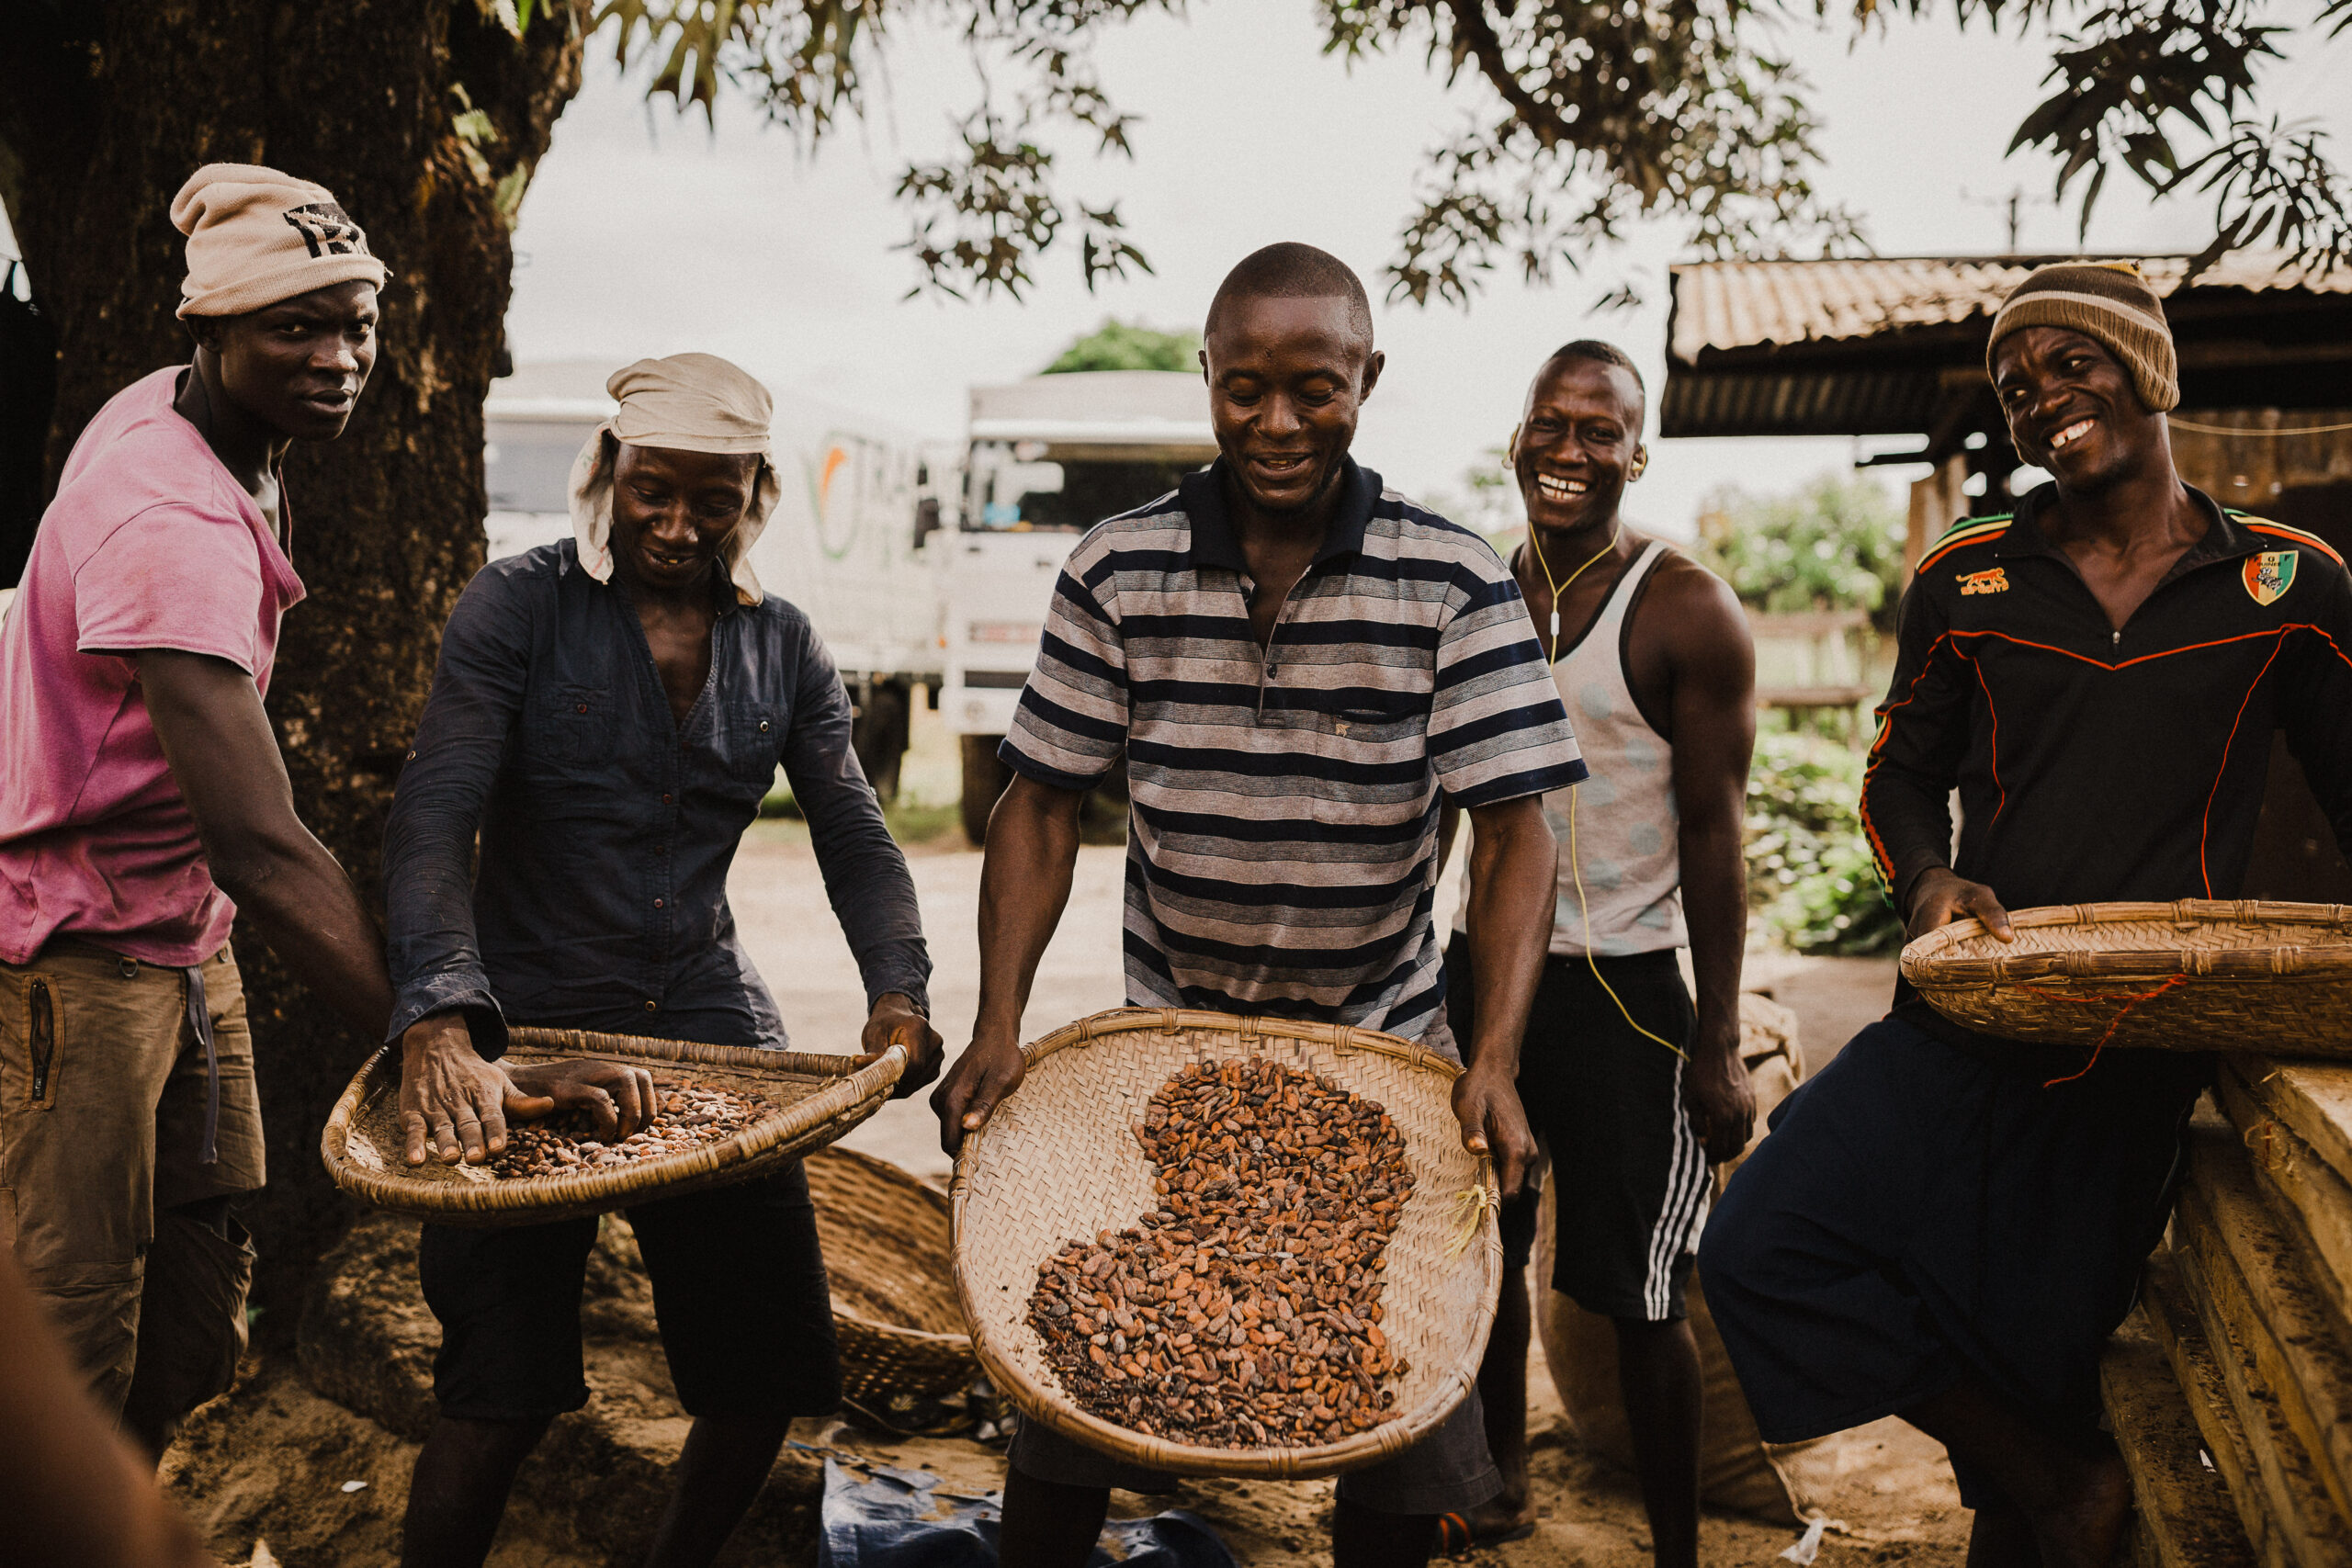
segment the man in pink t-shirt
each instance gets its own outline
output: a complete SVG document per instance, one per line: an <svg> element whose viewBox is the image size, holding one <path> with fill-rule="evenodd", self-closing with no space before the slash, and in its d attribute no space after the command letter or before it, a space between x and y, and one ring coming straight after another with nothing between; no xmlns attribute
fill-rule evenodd
<svg viewBox="0 0 2352 1568"><path fill-rule="evenodd" d="M229 1204L264 1183L263 1143L242 987L227 938L240 906L312 991L339 1004L365 1041L382 1037L392 1000L379 935L344 870L300 821L264 704L282 613L302 596L279 473L289 443L339 436L374 363L378 293L389 273L325 189L262 167L214 164L197 171L175 199L171 215L189 241L180 313L197 344L193 363L140 378L104 406L71 451L0 637L0 1232L100 1398L158 1455L183 1415L227 1387L243 1345L253 1252ZM481 1063L425 1064L411 1094L448 1114L475 1159L503 1145L503 1116L594 1100L594 1073L574 1069L539 1084Z"/></svg>

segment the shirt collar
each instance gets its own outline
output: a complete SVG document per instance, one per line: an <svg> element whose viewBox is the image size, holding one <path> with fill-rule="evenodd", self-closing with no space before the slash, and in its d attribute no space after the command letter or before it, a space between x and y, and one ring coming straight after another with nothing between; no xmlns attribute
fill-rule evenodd
<svg viewBox="0 0 2352 1568"><path fill-rule="evenodd" d="M2193 502L2208 516L2209 526L2201 538L2184 552L2166 574L2167 578L2212 561L2244 558L2267 547L2258 536L2197 487L2185 486ZM2052 481L2034 488L2017 501L2010 527L1994 545L1995 558L2060 554L2042 531L2041 518L2058 493Z"/></svg>
<svg viewBox="0 0 2352 1568"><path fill-rule="evenodd" d="M1207 468L1184 475L1180 482L1179 496L1190 525L1193 567L1216 566L1246 574L1248 568L1232 525L1222 487L1230 467L1222 456ZM1342 556L1360 553L1382 489L1379 474L1361 467L1351 457L1341 457L1339 503L1309 568Z"/></svg>

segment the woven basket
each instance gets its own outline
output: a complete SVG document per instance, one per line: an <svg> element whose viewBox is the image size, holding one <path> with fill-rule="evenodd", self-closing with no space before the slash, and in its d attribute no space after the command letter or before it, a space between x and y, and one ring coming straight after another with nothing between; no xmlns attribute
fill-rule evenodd
<svg viewBox="0 0 2352 1568"><path fill-rule="evenodd" d="M2011 915L2016 942L2003 943L1973 918L1943 927L1906 945L1900 958L1901 974L1941 1013L1964 1026L1994 1035L2052 1043L2195 1050L2231 1049L2352 1058L2352 907L2284 902L2185 900L2172 903L2117 902L2028 909Z"/></svg>
<svg viewBox="0 0 2352 1568"><path fill-rule="evenodd" d="M983 1133L966 1135L953 1186L956 1286L983 1369L1027 1418L1122 1460L1181 1474L1300 1479L1355 1469L1396 1454L1437 1427L1474 1386L1498 1301L1502 1263L1491 1169L1463 1148L1449 1096L1460 1068L1423 1046L1369 1030L1187 1010L1127 1009L1097 1013L1023 1047L1029 1071L1022 1088L1000 1105ZM1065 1394L1026 1316L1039 1263L1067 1240L1131 1226L1158 1205L1153 1172L1134 1134L1150 1097L1188 1062L1264 1056L1321 1076L1382 1104L1404 1134L1414 1188L1387 1246L1383 1330L1412 1371L1393 1382L1401 1417L1333 1444L1297 1448L1220 1449L1182 1444L1112 1424L1082 1410ZM1474 1190L1485 1195L1472 1244L1455 1252L1460 1195Z"/></svg>
<svg viewBox="0 0 2352 1568"><path fill-rule="evenodd" d="M829 1281L848 1399L876 1408L900 1395L934 1401L966 1388L978 1371L954 1286L950 1201L945 1194L889 1162L836 1145L819 1151L805 1160Z"/></svg>
<svg viewBox="0 0 2352 1568"><path fill-rule="evenodd" d="M591 1214L748 1179L831 1143L865 1121L887 1100L906 1066L906 1050L897 1045L863 1068L849 1055L766 1050L574 1031L518 1027L510 1032L509 1061L532 1062L590 1058L688 1074L698 1086L756 1095L776 1108L730 1137L680 1154L612 1169L582 1170L525 1179L502 1179L484 1167L428 1160L422 1168L407 1166L399 1112L400 1059L389 1046L377 1052L355 1077L333 1109L322 1136L321 1156L336 1185L377 1207L443 1224L488 1227L543 1223Z"/></svg>

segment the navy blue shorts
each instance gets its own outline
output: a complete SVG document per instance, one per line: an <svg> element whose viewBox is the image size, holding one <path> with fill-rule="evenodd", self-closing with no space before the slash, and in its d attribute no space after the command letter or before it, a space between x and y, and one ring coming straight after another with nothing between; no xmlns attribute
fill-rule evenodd
<svg viewBox="0 0 2352 1568"><path fill-rule="evenodd" d="M797 1163L776 1175L632 1208L628 1212L650 1284L664 1351L682 1407L690 1415L760 1415L786 1417L829 1414L842 1403L842 1380L828 1287L806 1175ZM580 1319L585 1268L600 1223L593 1217L544 1224L491 1229L424 1225L419 1266L424 1299L443 1327L443 1343L435 1363L435 1394L444 1415L461 1419L530 1420L579 1409L588 1402Z"/></svg>
<svg viewBox="0 0 2352 1568"><path fill-rule="evenodd" d="M2098 1364L2104 1341L2132 1306L2141 1266L2162 1235L2177 1188L2186 1121L2211 1067L2205 1058L2157 1052L2110 1052L2088 1077L2046 1089L2044 1080L2078 1066L2079 1053L1993 1042L2006 1055L1973 1052L1893 1018L1861 1031L1827 1068L1794 1091L1770 1117L1772 1131L1734 1177L1703 1234L1698 1273L1764 1440L1791 1443L1849 1428L1910 1407L1973 1376L2057 1439L2091 1449L2100 1444ZM1990 1489L1958 1465L1964 1501L1978 1507Z"/></svg>

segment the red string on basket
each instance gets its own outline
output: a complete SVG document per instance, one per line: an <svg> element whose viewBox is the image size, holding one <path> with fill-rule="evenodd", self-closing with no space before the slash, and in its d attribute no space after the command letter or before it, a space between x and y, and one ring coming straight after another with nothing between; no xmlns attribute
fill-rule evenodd
<svg viewBox="0 0 2352 1568"><path fill-rule="evenodd" d="M2125 1016L2141 1003L2157 997L2184 983L2189 976L2185 974L2177 974L2150 990L2126 997L2094 1047L2089 1058L2076 1073L2047 1080L2042 1087L2048 1089L2084 1077L2095 1066L2107 1042L2111 1039ZM2114 1000L2112 997L2077 997L2051 992L2018 982L2017 988L2044 999L2095 1007Z"/></svg>

